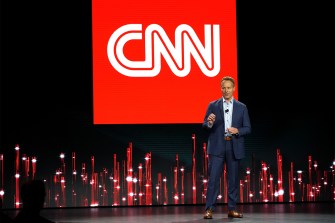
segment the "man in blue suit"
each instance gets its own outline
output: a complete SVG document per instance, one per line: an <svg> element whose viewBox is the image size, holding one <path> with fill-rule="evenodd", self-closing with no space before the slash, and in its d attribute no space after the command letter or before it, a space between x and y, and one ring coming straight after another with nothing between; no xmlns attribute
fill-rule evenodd
<svg viewBox="0 0 335 223"><path fill-rule="evenodd" d="M205 219L212 219L213 211L215 210L217 198L219 194L220 180L225 162L226 163L228 187L228 217L233 218L242 218L244 215L236 210L236 205L238 198L239 182L238 171L239 162L245 155L244 143L246 135L251 133L251 125L248 112L246 105L233 98L233 94L235 90L235 80L231 77L227 76L222 78L221 83L222 98L209 103L203 123L203 127L209 131L207 148L208 160L208 180L206 198Z"/></svg>

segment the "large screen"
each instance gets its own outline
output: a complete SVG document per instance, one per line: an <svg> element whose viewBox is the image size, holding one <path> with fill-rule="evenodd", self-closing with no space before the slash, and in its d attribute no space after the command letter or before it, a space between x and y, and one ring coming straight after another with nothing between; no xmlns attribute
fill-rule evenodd
<svg viewBox="0 0 335 223"><path fill-rule="evenodd" d="M169 124L202 123L208 103L220 97L220 79L228 74L236 79L236 88L238 88L237 71L236 14L236 0L216 0L208 2L184 0L161 1L151 0L140 1L134 0L124 1L92 0L93 59L93 98L94 124ZM234 97L238 97L236 89Z"/></svg>

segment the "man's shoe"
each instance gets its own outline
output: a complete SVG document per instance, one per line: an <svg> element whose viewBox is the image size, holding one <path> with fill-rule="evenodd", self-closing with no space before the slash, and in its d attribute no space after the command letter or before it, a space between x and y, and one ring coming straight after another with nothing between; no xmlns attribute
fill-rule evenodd
<svg viewBox="0 0 335 223"><path fill-rule="evenodd" d="M212 219L213 211L211 209L207 209L205 212L204 217L204 219Z"/></svg>
<svg viewBox="0 0 335 223"><path fill-rule="evenodd" d="M243 218L243 214L233 210L230 210L228 213L228 217L233 218Z"/></svg>

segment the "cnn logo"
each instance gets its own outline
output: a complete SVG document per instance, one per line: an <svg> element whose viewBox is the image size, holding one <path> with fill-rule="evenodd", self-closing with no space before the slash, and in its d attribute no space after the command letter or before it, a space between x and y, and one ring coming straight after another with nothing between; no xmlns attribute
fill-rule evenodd
<svg viewBox="0 0 335 223"><path fill-rule="evenodd" d="M220 25L204 25L204 46L193 29L187 24L179 25L175 31L175 47L171 42L163 28L156 24L149 25L145 30L145 53L145 61L133 61L128 59L124 54L124 48L128 41L137 40L142 40L143 36L142 28L142 24L128 24L119 28L110 36L107 47L107 52L110 63L118 72L126 76L133 77L153 77L159 74L161 69L161 57L163 57L174 74L179 77L185 77L190 73L191 67L191 54L203 73L209 77L215 77L220 71Z"/></svg>

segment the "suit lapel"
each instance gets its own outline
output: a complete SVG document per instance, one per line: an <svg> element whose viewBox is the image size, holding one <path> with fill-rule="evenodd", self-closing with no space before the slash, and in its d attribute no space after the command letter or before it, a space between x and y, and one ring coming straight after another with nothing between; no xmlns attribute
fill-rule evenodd
<svg viewBox="0 0 335 223"><path fill-rule="evenodd" d="M218 103L220 114L221 115L221 119L224 120L223 104L223 99L221 98Z"/></svg>
<svg viewBox="0 0 335 223"><path fill-rule="evenodd" d="M233 108L232 121L232 126L236 126L236 117L237 117L239 112L239 108L238 104L234 98L233 104Z"/></svg>

